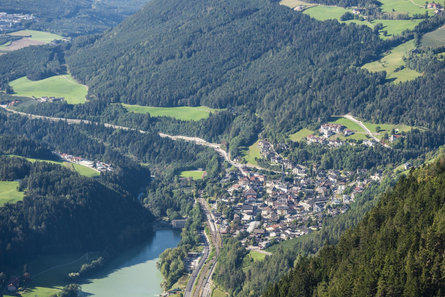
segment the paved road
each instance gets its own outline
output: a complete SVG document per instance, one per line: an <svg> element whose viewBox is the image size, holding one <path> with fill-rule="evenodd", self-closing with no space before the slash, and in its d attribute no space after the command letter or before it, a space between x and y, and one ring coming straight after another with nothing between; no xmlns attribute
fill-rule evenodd
<svg viewBox="0 0 445 297"><path fill-rule="evenodd" d="M212 148L230 164L235 167L239 169L244 176L248 176L248 172L243 168L248 167L262 170L271 171L269 170L258 166L247 164L242 164L231 160L229 154L222 149L220 144L212 143L208 142L202 138L185 136L179 135L171 135L159 132L159 137L169 138L173 140L181 140L195 143L199 145L206 146ZM148 133L145 131L136 129L107 123L101 123L93 122L88 120L74 119L70 119L55 117L37 115L16 111L8 108L4 105L0 105L0 107L6 110L6 111L24 116L34 119L42 119L56 122L63 121L69 124L102 124L106 127L125 130L130 131L136 131L143 134Z"/></svg>
<svg viewBox="0 0 445 297"><path fill-rule="evenodd" d="M347 115L343 115L343 117L348 119L360 125L365 132L378 143L383 146L387 148L391 148L391 147L385 144L381 143L379 139L376 137L374 135L362 122L354 118L352 115L348 114Z"/></svg>

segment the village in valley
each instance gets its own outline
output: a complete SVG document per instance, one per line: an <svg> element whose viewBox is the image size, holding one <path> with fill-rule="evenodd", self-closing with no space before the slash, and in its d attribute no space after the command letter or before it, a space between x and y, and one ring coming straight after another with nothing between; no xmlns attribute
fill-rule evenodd
<svg viewBox="0 0 445 297"><path fill-rule="evenodd" d="M0 12L0 32L7 32L11 30L14 30L21 29L23 25L23 22L35 20L35 16L31 14L16 13L10 14L6 12Z"/></svg>
<svg viewBox="0 0 445 297"><path fill-rule="evenodd" d="M259 142L263 157L282 166L282 172L274 175L259 173L256 169L244 167L242 171L229 171L221 181L225 187L226 193L213 204L213 214L217 225L221 234L241 236L243 245L249 249L264 249L277 242L298 237L311 232L321 229L324 221L328 218L345 212L349 209L349 205L355 201L356 195L360 193L370 184L381 180L383 173L378 171L372 173L364 169L358 169L354 172L333 170L321 170L314 166L310 168L293 163L277 154L270 143L264 140Z"/></svg>

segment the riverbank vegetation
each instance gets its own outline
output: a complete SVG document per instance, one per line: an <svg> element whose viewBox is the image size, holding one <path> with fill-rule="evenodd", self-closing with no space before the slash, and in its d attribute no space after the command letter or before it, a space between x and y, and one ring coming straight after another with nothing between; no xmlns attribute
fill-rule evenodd
<svg viewBox="0 0 445 297"><path fill-rule="evenodd" d="M201 244L202 240L202 232L203 228L202 226L205 216L198 203L196 204L189 214L186 224L181 233L181 240L177 248L167 249L160 255L160 259L158 263L158 266L165 279L163 287L167 290L174 284L186 273L186 265L185 260L187 257L189 252L194 248Z"/></svg>

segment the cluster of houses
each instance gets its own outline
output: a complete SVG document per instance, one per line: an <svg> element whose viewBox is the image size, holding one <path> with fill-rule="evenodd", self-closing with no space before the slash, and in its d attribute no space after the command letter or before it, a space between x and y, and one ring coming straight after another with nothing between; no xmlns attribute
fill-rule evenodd
<svg viewBox="0 0 445 297"><path fill-rule="evenodd" d="M311 144L316 143L330 146L335 147L339 147L347 143L338 139L330 139L330 137L337 134L341 134L347 137L356 133L352 130L348 129L344 126L340 124L331 123L327 123L320 126L319 132L322 136L308 135L306 138L308 143Z"/></svg>
<svg viewBox="0 0 445 297"><path fill-rule="evenodd" d="M21 276L13 276L7 277L3 283L3 284L0 282L1 288L0 286L0 296L3 296L2 291L8 294L16 294L18 290L28 285L31 279L31 277L30 273L26 272ZM2 287L3 285L6 287Z"/></svg>
<svg viewBox="0 0 445 297"><path fill-rule="evenodd" d="M2 32L19 29L24 21L30 21L34 19L36 17L31 14L23 14L19 13L9 14L6 12L0 12L0 32Z"/></svg>
<svg viewBox="0 0 445 297"><path fill-rule="evenodd" d="M58 152L53 152L62 159L68 162L77 164L90 168L99 172L113 171L113 167L109 164L99 161L93 161L85 159L81 157L74 156L69 154Z"/></svg>
<svg viewBox="0 0 445 297"><path fill-rule="evenodd" d="M338 147L344 145L345 143L345 142L338 139L328 139L324 137L321 137L313 135L308 135L306 138L308 143L311 144L317 143L319 144L326 145L334 147Z"/></svg>
<svg viewBox="0 0 445 297"><path fill-rule="evenodd" d="M31 98L37 101L42 103L49 102L61 102L65 100L65 98L63 97L52 97L44 96L39 98L33 97Z"/></svg>
<svg viewBox="0 0 445 297"><path fill-rule="evenodd" d="M234 172L227 173L222 182L232 181L227 183L227 193L212 206L212 211L217 225L221 234L234 235L241 235L243 246L263 249L268 247L271 243L298 237L312 231L320 229L325 219L345 212L357 194L363 191L370 182L381 180L381 173L376 173L371 178L366 170L359 170L355 173L332 170L312 170L310 174L307 168L296 165L299 170L299 174L288 175L286 179L269 179L264 175L250 171L247 176Z"/></svg>
<svg viewBox="0 0 445 297"><path fill-rule="evenodd" d="M434 9L434 11L436 14L439 13L439 12L444 10L444 9L441 5L440 3L435 3L434 1L430 3L427 2L426 7L426 8L430 9Z"/></svg>

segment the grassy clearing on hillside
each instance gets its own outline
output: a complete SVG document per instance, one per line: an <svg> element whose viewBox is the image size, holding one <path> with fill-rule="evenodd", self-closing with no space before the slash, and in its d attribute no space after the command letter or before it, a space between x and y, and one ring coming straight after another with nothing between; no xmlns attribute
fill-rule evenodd
<svg viewBox="0 0 445 297"><path fill-rule="evenodd" d="M381 38L385 39L389 38L393 36L400 35L403 31L408 30L412 30L422 21L421 19L411 20L375 20L371 22L367 21L353 20L344 21L340 21L341 16L346 12L352 12L352 9L347 9L340 7L319 5L315 7L310 8L304 11L304 13L318 20L324 21L330 19L335 19L342 23L349 24L354 23L360 25L364 25L370 27L372 30L376 24L380 23L384 26L381 31ZM386 31L385 36L382 32Z"/></svg>
<svg viewBox="0 0 445 297"><path fill-rule="evenodd" d="M54 97L64 97L68 104L77 104L84 103L88 92L88 88L74 80L74 78L70 75L59 75L36 81L32 81L25 77L20 78L11 82L10 85L17 96L30 97L34 96L38 98L43 96Z"/></svg>
<svg viewBox="0 0 445 297"><path fill-rule="evenodd" d="M407 132L416 127L407 126L409 125L399 124L395 125L391 124L375 124L367 122L363 122L364 125L379 139L383 138L386 132L389 135L391 135L392 129L397 130L400 132ZM376 127L380 127L379 132L376 131Z"/></svg>
<svg viewBox="0 0 445 297"><path fill-rule="evenodd" d="M396 72L396 69L405 65L405 63L402 58L407 55L411 50L415 49L414 39L405 43L394 48L390 51L382 58L380 60L363 65L362 69L364 68L371 72L386 71L387 75L387 79L394 79L395 83L403 82L407 81L412 80L422 75L422 74L410 69L405 68Z"/></svg>
<svg viewBox="0 0 445 297"><path fill-rule="evenodd" d="M325 20L334 19L340 20L340 17L346 12L350 12L353 10L342 8L344 7L326 6L320 5L308 9L304 11L304 13L318 20L325 21Z"/></svg>
<svg viewBox="0 0 445 297"><path fill-rule="evenodd" d="M88 177L100 176L100 173L92 169L79 164L77 164L66 162L55 161L49 160L39 159L24 157L16 155L10 155L8 156L14 157L23 158L29 161L30 162L46 162L59 165L64 166L67 168L77 172L81 175Z"/></svg>
<svg viewBox="0 0 445 297"><path fill-rule="evenodd" d="M348 119L341 117L332 117L329 122L330 123L340 124L344 126L348 129L353 130L359 132L365 132L359 124Z"/></svg>
<svg viewBox="0 0 445 297"><path fill-rule="evenodd" d="M83 166L83 165L66 162L62 163L68 168L77 172L81 175L88 177L95 177L100 175L100 172L97 171L88 167Z"/></svg>
<svg viewBox="0 0 445 297"><path fill-rule="evenodd" d="M380 32L386 31L388 35L384 36L381 32L381 37L385 39L393 36L400 35L403 31L408 30L412 30L423 20L419 19L414 19L416 20L377 20L373 21L373 25L380 23L384 26L383 28Z"/></svg>
<svg viewBox="0 0 445 297"><path fill-rule="evenodd" d="M24 193L17 190L18 186L19 186L19 182L13 181L0 181L0 206L2 206L7 203L14 203L23 199L24 195Z"/></svg>
<svg viewBox="0 0 445 297"><path fill-rule="evenodd" d="M379 0L382 4L381 8L384 12L396 14L408 14L411 16L415 14L425 14L425 11L432 15L433 11L432 10L426 9L424 8L425 2L421 4L417 4L416 2L413 3L409 0Z"/></svg>
<svg viewBox="0 0 445 297"><path fill-rule="evenodd" d="M248 148L246 152L244 152L244 156L243 156L245 160L249 164L257 166L258 164L256 160L256 158L261 158L261 156L260 149L258 145L258 141L256 142L250 146Z"/></svg>
<svg viewBox="0 0 445 297"><path fill-rule="evenodd" d="M346 127L346 129L352 130L356 133L347 137L342 134L337 134L332 136L332 138L336 139L345 140L366 140L367 138L366 133L362 128L361 126L354 122L348 119L341 117L332 117L329 122L330 123L340 124Z"/></svg>
<svg viewBox="0 0 445 297"><path fill-rule="evenodd" d="M54 40L60 40L64 39L62 36L55 34L47 32L32 30L21 30L23 31L19 31L11 33L8 35L15 36L19 36L26 37L32 40L48 43L52 42Z"/></svg>
<svg viewBox="0 0 445 297"><path fill-rule="evenodd" d="M423 36L421 42L423 47L437 48L443 46L445 46L445 25L434 31L428 33Z"/></svg>
<svg viewBox="0 0 445 297"><path fill-rule="evenodd" d="M309 135L314 134L314 131L310 130L306 128L304 128L293 134L289 135L289 139L296 142L296 141L300 141L304 139Z"/></svg>
<svg viewBox="0 0 445 297"><path fill-rule="evenodd" d="M180 174L181 177L187 178L191 178L195 180L203 179L205 171L197 170L192 170L188 171L182 171Z"/></svg>
<svg viewBox="0 0 445 297"><path fill-rule="evenodd" d="M266 254L258 252L258 251L251 250L247 256L253 259L255 261L253 262L259 261L263 261L265 259L266 255Z"/></svg>
<svg viewBox="0 0 445 297"><path fill-rule="evenodd" d="M162 117L162 116L174 118L179 120L188 121L198 121L203 119L207 119L210 115L210 113L214 113L220 111L217 109L215 109L204 106L192 107L185 106L175 107L157 107L136 105L122 104L129 112L140 113L149 113L151 117Z"/></svg>
<svg viewBox="0 0 445 297"><path fill-rule="evenodd" d="M281 2L280 0L280 5L286 6L290 8L294 8L298 6L305 6L307 7L314 6L317 4L305 2L300 0L282 0Z"/></svg>

